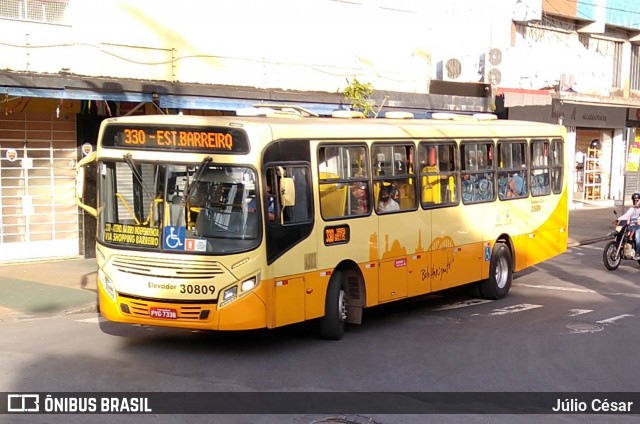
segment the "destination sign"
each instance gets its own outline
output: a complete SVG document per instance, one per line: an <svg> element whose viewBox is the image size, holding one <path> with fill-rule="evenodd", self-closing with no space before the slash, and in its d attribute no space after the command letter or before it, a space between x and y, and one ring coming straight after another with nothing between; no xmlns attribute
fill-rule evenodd
<svg viewBox="0 0 640 424"><path fill-rule="evenodd" d="M115 223L106 223L104 230L104 241L119 244L125 244L149 247L159 247L160 235L159 228Z"/></svg>
<svg viewBox="0 0 640 424"><path fill-rule="evenodd" d="M246 133L240 129L221 127L199 127L148 125L129 125L111 124L106 127L102 143L106 147L178 151L187 151L207 153L237 154L249 152L249 143Z"/></svg>
<svg viewBox="0 0 640 424"><path fill-rule="evenodd" d="M332 226L324 228L324 244L327 246L338 244L348 243L350 239L350 229L348 225L344 224L345 225Z"/></svg>

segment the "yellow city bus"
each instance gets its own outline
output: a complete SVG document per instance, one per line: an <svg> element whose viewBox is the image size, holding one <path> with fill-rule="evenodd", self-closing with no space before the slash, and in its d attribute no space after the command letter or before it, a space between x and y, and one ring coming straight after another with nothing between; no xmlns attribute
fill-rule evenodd
<svg viewBox="0 0 640 424"><path fill-rule="evenodd" d="M513 273L563 253L567 247L568 221L566 134L563 126L529 122L433 115L435 119L353 119L312 117L269 109L261 116L219 116L213 117L170 115L109 118L101 124L96 151L78 163L78 204L97 218L97 248L99 307L106 324L121 323L213 330L235 330L271 328L317 319L321 338L342 339L346 323L361 323L364 308L464 285L481 298L500 299L509 293ZM97 171L97 208L83 204L84 169L90 162Z"/></svg>

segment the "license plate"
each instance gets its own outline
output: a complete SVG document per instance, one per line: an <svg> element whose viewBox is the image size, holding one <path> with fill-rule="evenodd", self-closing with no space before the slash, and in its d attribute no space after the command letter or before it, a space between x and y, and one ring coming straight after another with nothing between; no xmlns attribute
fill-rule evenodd
<svg viewBox="0 0 640 424"><path fill-rule="evenodd" d="M151 307L150 310L150 317L154 318L167 319L177 319L177 313L176 309L168 308Z"/></svg>

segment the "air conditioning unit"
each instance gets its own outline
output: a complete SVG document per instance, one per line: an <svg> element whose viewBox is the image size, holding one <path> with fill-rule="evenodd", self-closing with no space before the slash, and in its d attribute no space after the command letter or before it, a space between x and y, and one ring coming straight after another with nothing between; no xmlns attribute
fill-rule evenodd
<svg viewBox="0 0 640 424"><path fill-rule="evenodd" d="M499 86L502 80L502 76L501 65L503 61L503 52L498 48L491 48L485 56L484 62L485 64L485 71L484 73L485 77L484 82L492 85L493 86Z"/></svg>
<svg viewBox="0 0 640 424"><path fill-rule="evenodd" d="M482 80L483 76L481 61L480 57L475 58L475 57L467 55L468 56L449 57L437 62L436 78L444 81L467 82L478 82Z"/></svg>

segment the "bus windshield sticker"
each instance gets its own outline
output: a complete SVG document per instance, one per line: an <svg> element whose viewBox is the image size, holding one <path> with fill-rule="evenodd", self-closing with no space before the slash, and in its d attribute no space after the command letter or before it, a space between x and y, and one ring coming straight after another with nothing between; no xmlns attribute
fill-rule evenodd
<svg viewBox="0 0 640 424"><path fill-rule="evenodd" d="M105 134L103 138L103 146L137 149L145 149L175 151L175 150L208 153L229 153L236 154L249 152L249 143L247 135L241 130L235 128L217 127L162 127L147 125L124 126L120 125L109 125L105 130Z"/></svg>
<svg viewBox="0 0 640 424"><path fill-rule="evenodd" d="M207 240L203 239L187 238L185 241L185 246L184 250L187 251L191 251L206 252L207 244Z"/></svg>
<svg viewBox="0 0 640 424"><path fill-rule="evenodd" d="M168 226L164 226L163 243L163 248L166 250L185 250L186 227Z"/></svg>
<svg viewBox="0 0 640 424"><path fill-rule="evenodd" d="M115 223L105 223L105 241L118 244L126 244L150 247L158 247L159 243L159 228Z"/></svg>
<svg viewBox="0 0 640 424"><path fill-rule="evenodd" d="M345 225L332 226L324 228L324 244L327 246L339 244L344 244L349 242L350 238L350 230L348 225L344 224Z"/></svg>

